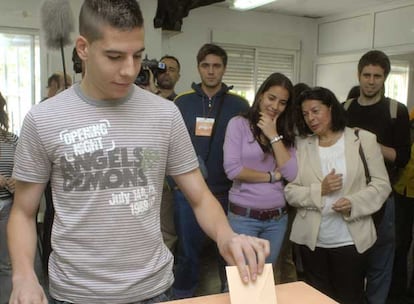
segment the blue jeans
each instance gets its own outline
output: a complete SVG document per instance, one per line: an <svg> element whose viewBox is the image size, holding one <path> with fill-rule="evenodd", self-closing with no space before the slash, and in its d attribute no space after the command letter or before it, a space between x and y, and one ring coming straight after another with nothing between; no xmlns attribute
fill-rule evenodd
<svg viewBox="0 0 414 304"><path fill-rule="evenodd" d="M229 222L232 228L236 233L241 234L262 238L268 240L270 243L270 255L266 259L266 263L271 263L275 265L277 259L284 239L287 228L288 218L287 214L282 215L280 218L276 219L267 220L263 221L243 216L237 215L229 211L228 216Z"/></svg>
<svg viewBox="0 0 414 304"><path fill-rule="evenodd" d="M11 208L11 199L8 201L0 201L0 304L4 304L8 303L12 288L12 280L11 282L12 275L12 271L10 259L8 250L6 229L9 216Z"/></svg>
<svg viewBox="0 0 414 304"><path fill-rule="evenodd" d="M391 194L384 204L386 204L383 218L377 230L377 240L374 244L368 251L368 262L366 278L366 296L368 304L382 304L386 302L392 278L393 264L395 249L395 223L394 194Z"/></svg>
<svg viewBox="0 0 414 304"><path fill-rule="evenodd" d="M151 304L155 303L166 302L172 300L171 289L168 289L168 290L161 294L150 299L149 299L142 301L127 303L125 304ZM72 303L64 301L60 301L55 299L53 299L49 301L49 304L72 304Z"/></svg>
<svg viewBox="0 0 414 304"><path fill-rule="evenodd" d="M173 293L175 298L188 298L193 296L199 281L200 265L200 255L207 237L198 224L192 209L184 195L180 190L174 190L174 199L175 207L174 218L178 242L178 252L176 257L175 278L173 286ZM225 289L224 261L220 256L217 249L216 253L218 261L220 278L222 282L222 289ZM222 195L215 195L225 210L227 210L228 198L227 193Z"/></svg>

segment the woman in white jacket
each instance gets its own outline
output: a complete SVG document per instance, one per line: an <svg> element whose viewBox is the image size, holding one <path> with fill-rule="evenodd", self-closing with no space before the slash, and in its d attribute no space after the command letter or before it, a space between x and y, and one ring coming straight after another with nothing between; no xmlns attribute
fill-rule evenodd
<svg viewBox="0 0 414 304"><path fill-rule="evenodd" d="M364 270L366 262L366 252L376 241L376 231L371 215L379 209L390 193L391 189L383 158L375 135L363 130L356 131L347 127L344 110L332 92L324 88L313 88L302 93L298 99L298 104L301 108L303 116L299 118L304 120L305 124L298 124L301 137L297 138L298 173L296 179L285 187L285 193L288 203L297 208L290 239L299 245L306 281L313 286L339 302L356 304L364 302ZM365 174L363 161L359 151L361 144L369 175ZM367 176L370 180L367 184Z"/></svg>

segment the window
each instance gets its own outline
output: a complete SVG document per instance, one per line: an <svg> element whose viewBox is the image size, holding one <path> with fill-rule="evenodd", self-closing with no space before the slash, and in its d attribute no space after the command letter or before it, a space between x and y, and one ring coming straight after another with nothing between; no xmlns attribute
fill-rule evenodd
<svg viewBox="0 0 414 304"><path fill-rule="evenodd" d="M280 72L287 76L292 82L296 82L296 78L297 55L296 51L284 51L277 49L253 47L242 46L227 44L220 44L226 51L228 55L228 59L227 68L223 80L226 84L234 86L233 91L247 99L251 103L253 102L255 93L264 80L271 74L275 72Z"/></svg>
<svg viewBox="0 0 414 304"><path fill-rule="evenodd" d="M39 36L36 32L15 30L0 28L0 90L7 103L7 110L10 122L9 127L10 131L19 134L23 120L26 114L35 102L41 100L40 79L40 59Z"/></svg>
<svg viewBox="0 0 414 304"><path fill-rule="evenodd" d="M397 61L393 60L392 63L391 70L384 85L385 87L385 95L402 103L407 105L408 93L409 69L409 62L401 61Z"/></svg>

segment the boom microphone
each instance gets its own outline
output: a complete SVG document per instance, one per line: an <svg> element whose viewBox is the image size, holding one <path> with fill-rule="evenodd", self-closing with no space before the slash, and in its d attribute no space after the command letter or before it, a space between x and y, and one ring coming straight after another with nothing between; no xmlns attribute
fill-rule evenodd
<svg viewBox="0 0 414 304"><path fill-rule="evenodd" d="M67 0L47 0L43 2L41 9L41 18L43 30L45 35L46 43L46 47L53 49L60 49L61 45L65 46L71 44L70 34L74 29L74 20L69 1Z"/></svg>
<svg viewBox="0 0 414 304"><path fill-rule="evenodd" d="M41 10L41 20L47 47L51 49L60 49L61 51L63 70L65 88L67 88L66 69L64 55L64 46L71 44L70 34L74 29L74 19L69 0L45 0L42 5Z"/></svg>

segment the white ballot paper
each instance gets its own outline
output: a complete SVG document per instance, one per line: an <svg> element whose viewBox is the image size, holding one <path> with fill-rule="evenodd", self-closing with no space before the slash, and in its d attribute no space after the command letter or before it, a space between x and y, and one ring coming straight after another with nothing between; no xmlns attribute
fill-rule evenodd
<svg viewBox="0 0 414 304"><path fill-rule="evenodd" d="M277 304L272 264L265 264L265 266L262 274L257 276L257 280L253 282L253 280L246 284L241 279L238 270L236 266L227 266L226 270L229 288L230 300L232 304L250 304L254 303L267 304Z"/></svg>

